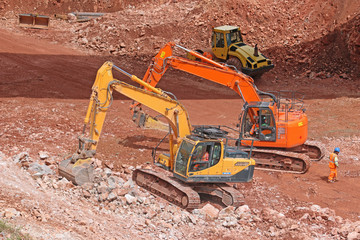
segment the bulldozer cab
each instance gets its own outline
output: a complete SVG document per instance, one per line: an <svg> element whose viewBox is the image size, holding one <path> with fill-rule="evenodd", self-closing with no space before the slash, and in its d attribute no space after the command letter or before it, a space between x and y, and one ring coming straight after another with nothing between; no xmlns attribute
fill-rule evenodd
<svg viewBox="0 0 360 240"><path fill-rule="evenodd" d="M225 60L228 58L228 53L230 45L235 43L242 42L242 38L240 30L238 27L228 26L220 26L222 27L217 27L213 29L212 38L212 50L215 56L218 58Z"/></svg>
<svg viewBox="0 0 360 240"><path fill-rule="evenodd" d="M276 125L274 115L272 109L268 106L272 103L264 102L261 103L257 103L244 106L245 110L244 109L242 118L241 127L241 134L243 138L250 137L257 139L261 141L269 141L276 142Z"/></svg>

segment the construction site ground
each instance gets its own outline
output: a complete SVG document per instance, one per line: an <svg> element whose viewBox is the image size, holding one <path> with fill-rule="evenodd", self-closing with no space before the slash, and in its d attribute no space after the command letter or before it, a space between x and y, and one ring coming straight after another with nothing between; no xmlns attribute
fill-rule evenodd
<svg viewBox="0 0 360 240"><path fill-rule="evenodd" d="M206 226L200 226L203 220L194 220L191 215L182 225L159 214L166 211L171 215L192 214L173 206L169 211L167 202L156 197L154 204L161 204L156 218L148 218L145 209L154 207L130 206L118 211L106 212L107 207L98 202L92 202L77 193L76 186L65 187L63 192L58 188L44 186L45 180L34 180L20 163L13 161L19 153L26 152L31 160L40 162L39 153L46 152L53 161L50 165L55 171L57 162L76 151L78 137L81 133L92 85L98 69L106 60L141 78L144 74L152 57L167 41L174 41L188 48L195 48L208 42L210 24L227 24L220 12L213 12L209 25L206 17L191 1L139 1L138 5L132 6L126 2L108 7L113 12L102 18L83 23L52 19L48 30L24 29L17 26L17 14L32 11L34 6L0 1L0 11L3 16L0 20L0 173L0 217L19 227L35 239L217 239L298 239L314 238L321 239L360 239L360 69L359 65L360 53L360 7L357 1L334 1L330 4L325 1L305 1L304 5L298 4L298 11L290 7L290 0L276 6L272 15L259 4L243 16L247 16L248 24L242 26L247 33L244 38L251 43L261 42L262 49L275 63L275 69L254 80L257 86L262 91L295 90L305 94L304 102L309 121L309 140L324 146L326 150L325 156L320 162L312 162L308 172L300 175L255 170L253 182L236 185L245 197L245 203L259 219L247 229L245 223L242 232L236 227L205 218ZM115 100L109 111L97 151L96 158L100 160L102 167L109 166L113 172L124 172L124 168L152 165L151 151L166 133L138 128L132 123L129 108L131 101L115 93ZM176 95L188 111L192 125L208 124L236 126L243 102L237 95L227 88L176 70L169 70L158 86ZM106 3L83 4L83 10L67 1L44 1L53 7L47 9L40 0L36 7L42 14L65 13L73 11L107 11ZM341 147L338 182L331 184L326 181L329 173L328 158L334 147ZM310 208L317 205L335 211L332 217L342 217L342 221L311 217ZM284 215L295 222L287 228L281 227L264 214L270 209ZM295 24L303 21L310 16L316 16L316 20L296 33L290 33L283 23ZM274 27L258 30L257 23L249 20L253 15L275 20ZM6 217L6 210L14 207L18 216ZM170 15L178 11L171 23L169 15L159 20L162 11ZM344 234L341 227L345 223L353 227ZM182 24L180 15L190 26L180 31ZM340 32L347 34L346 41L337 37ZM237 1L218 1L227 4L237 6ZM209 4L201 3L201 7L210 7L203 12L212 12ZM229 24L236 25L235 17L230 17ZM315 26L316 21L323 24L324 30ZM231 11L240 14L242 10L235 7ZM91 42L95 36L100 36L102 40ZM309 219L301 219L308 210ZM128 81L120 75L114 75L118 79ZM266 41L267 34L272 36L271 40ZM279 31L279 36L272 35L274 31ZM162 145L160 150L166 150L166 145ZM311 49L306 52L296 52L305 49ZM280 15L287 10L288 16ZM223 224L224 230L216 225ZM329 58L329 53L337 55ZM97 4L97 9L90 7ZM0 239L7 237L0 234Z"/></svg>

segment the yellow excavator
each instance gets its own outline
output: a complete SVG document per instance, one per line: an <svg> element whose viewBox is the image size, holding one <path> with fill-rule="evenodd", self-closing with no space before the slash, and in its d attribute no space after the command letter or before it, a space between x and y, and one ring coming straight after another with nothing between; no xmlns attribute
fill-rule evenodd
<svg viewBox="0 0 360 240"><path fill-rule="evenodd" d="M243 201L242 196L238 191L226 184L230 182L235 183L252 181L255 163L250 154L236 147L231 147L227 144L230 138L224 127L202 126L192 127L186 110L182 104L165 92L146 83L135 76L124 71L110 62L106 62L98 71L96 79L93 85L89 104L84 123L83 133L79 138L79 147L77 152L71 157L62 161L59 165L59 174L79 185L93 180L93 173L92 158L95 154L107 111L113 102L112 91L114 90L131 99L151 109L164 116L169 126L169 152L154 158L154 164L169 171L156 171L144 169L137 169L133 174L133 180L140 186L156 194L181 207L188 209L194 209L199 207L201 202L200 196L218 197L225 206L240 206ZM113 69L117 70L142 86L143 89L113 78ZM137 122L146 115L143 111L137 112L133 120ZM84 134L89 125L89 134Z"/></svg>

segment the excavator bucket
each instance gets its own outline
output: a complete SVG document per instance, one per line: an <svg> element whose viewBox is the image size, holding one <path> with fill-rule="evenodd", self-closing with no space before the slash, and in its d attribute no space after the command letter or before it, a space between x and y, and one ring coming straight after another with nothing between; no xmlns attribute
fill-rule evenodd
<svg viewBox="0 0 360 240"><path fill-rule="evenodd" d="M49 25L50 19L48 16L33 14L19 14L19 26L24 27L34 28L43 29L48 29Z"/></svg>
<svg viewBox="0 0 360 240"><path fill-rule="evenodd" d="M134 111L132 119L138 127L152 129L154 129L162 131L168 131L169 129L169 125L165 123L158 120L159 119L154 118L147 114L142 111Z"/></svg>
<svg viewBox="0 0 360 240"><path fill-rule="evenodd" d="M93 182L94 178L94 174L93 173L94 169L91 158L82 159L78 160L74 163L73 161L73 157L64 160L60 162L59 167L59 175L64 177L70 181L71 181L76 185L82 185L87 182Z"/></svg>

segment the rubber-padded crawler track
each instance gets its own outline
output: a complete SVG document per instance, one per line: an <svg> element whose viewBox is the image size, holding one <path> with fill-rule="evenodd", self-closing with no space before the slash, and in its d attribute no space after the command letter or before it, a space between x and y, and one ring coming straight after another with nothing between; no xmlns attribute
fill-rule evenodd
<svg viewBox="0 0 360 240"><path fill-rule="evenodd" d="M189 186L177 179L168 177L161 173L158 173L154 171L145 169L138 169L133 172L132 178L134 182L145 189L163 198L172 203L188 210L196 209L200 207L200 195Z"/></svg>

